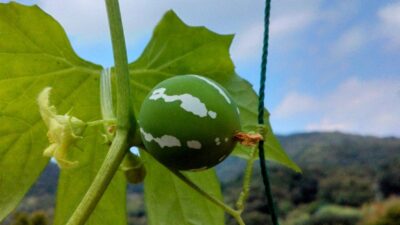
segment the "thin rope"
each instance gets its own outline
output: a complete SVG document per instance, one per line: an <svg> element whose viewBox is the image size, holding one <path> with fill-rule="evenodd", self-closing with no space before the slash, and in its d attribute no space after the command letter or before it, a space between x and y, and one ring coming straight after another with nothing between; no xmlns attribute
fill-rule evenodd
<svg viewBox="0 0 400 225"><path fill-rule="evenodd" d="M269 30L270 12L271 4L271 0L266 0L264 15L264 32L263 39L262 60L261 64L260 85L259 93L258 116L258 123L262 125L264 124L264 108L265 90L266 74L267 64L268 48ZM268 171L267 169L264 150L264 141L260 141L258 146L259 152L259 159L260 163L261 173L263 180L264 186L272 221L274 225L279 225L278 219L275 206L272 195L271 188Z"/></svg>

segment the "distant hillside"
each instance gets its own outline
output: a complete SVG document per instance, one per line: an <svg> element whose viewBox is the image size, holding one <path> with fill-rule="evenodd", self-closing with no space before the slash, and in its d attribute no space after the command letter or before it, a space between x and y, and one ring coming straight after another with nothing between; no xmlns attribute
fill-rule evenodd
<svg viewBox="0 0 400 225"><path fill-rule="evenodd" d="M296 162L301 166L322 165L325 167L350 166L359 166L364 165L373 166L379 166L396 157L400 157L400 138L389 137L387 138L381 138L370 136L362 136L337 132L323 133L313 132L315 133L304 133L285 136L279 136L279 140L284 148L291 157Z"/></svg>
<svg viewBox="0 0 400 225"><path fill-rule="evenodd" d="M389 137L385 138L347 134L337 132L325 133L313 132L315 133L302 133L278 137L282 145L289 155L303 170L303 174L297 174L290 170L274 163L269 163L273 191L280 210L280 215L283 219L300 205L315 203L316 207L326 203L348 206L359 207L365 203L387 197L393 194L400 194L400 138ZM29 212L42 209L51 217L55 199L57 179L59 171L55 164L50 163L38 181L25 198L18 210ZM225 199L229 203L233 203L240 192L243 172L246 162L236 157L230 157L217 167L217 173L221 180ZM267 219L268 207L264 198L263 188L258 169L256 168L252 184L253 188L249 197L244 217L248 225L257 224L263 224ZM129 199L136 199L128 206L129 212L129 220L139 224L146 224L143 198L142 193L143 185L131 185L129 189ZM232 220L227 224L235 224ZM258 168L258 163L254 166Z"/></svg>
<svg viewBox="0 0 400 225"><path fill-rule="evenodd" d="M338 132L314 132L310 133L301 133L284 136L278 135L281 144L291 158L304 170L316 169L331 170L336 170L339 168L358 168L361 166L366 169L374 171L392 161L400 158L400 138L391 137L383 138L342 133ZM217 171L222 182L228 182L234 179L238 179L246 164L243 160L233 157L231 157L217 167ZM273 166L280 167L274 163L272 163Z"/></svg>
<svg viewBox="0 0 400 225"><path fill-rule="evenodd" d="M284 225L300 224L315 225L325 224L336 225L356 225L360 216L345 219L348 207L354 207L356 213L359 208L368 203L382 200L392 195L400 195L400 138L389 137L385 138L347 134L337 132L327 133L304 133L278 137L282 145L289 155L303 170L303 174L297 174L290 170L274 163L269 163L271 181L274 198L278 208L279 214ZM268 211L259 170L257 162L252 182L252 188L243 217L248 225L264 224L269 220ZM238 164L243 169L243 160L231 158L218 167L218 173L224 182L222 184L225 200L232 204L241 191L242 173L238 168ZM326 205L329 209L330 204L338 206L337 211L333 212L338 214L329 218L323 218L316 213ZM234 221L230 220L227 224L234 225ZM325 222L318 219L327 219Z"/></svg>
<svg viewBox="0 0 400 225"><path fill-rule="evenodd" d="M355 167L364 166L375 169L397 158L400 158L400 138L391 137L385 138L381 138L370 136L365 136L335 132L315 132L311 133L302 133L285 136L279 135L278 138L289 156L304 169L313 168L336 169L339 167ZM58 167L54 164L50 163L41 176L28 195L55 194L58 172ZM217 172L223 183L239 178L247 162L234 157L233 156L217 167ZM142 189L139 187L131 187L130 189L136 192Z"/></svg>

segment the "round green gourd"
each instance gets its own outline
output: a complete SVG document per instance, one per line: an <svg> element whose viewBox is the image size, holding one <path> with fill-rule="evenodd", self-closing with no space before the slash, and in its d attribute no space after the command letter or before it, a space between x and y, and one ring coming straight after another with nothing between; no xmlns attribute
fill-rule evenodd
<svg viewBox="0 0 400 225"><path fill-rule="evenodd" d="M142 140L145 147L156 159L168 167L180 170L187 170L198 171L210 168L224 160L232 151L236 143L233 136L241 129L239 115L239 110L236 104L224 88L211 79L196 75L181 75L163 81L153 88L144 100L139 113L139 123Z"/></svg>

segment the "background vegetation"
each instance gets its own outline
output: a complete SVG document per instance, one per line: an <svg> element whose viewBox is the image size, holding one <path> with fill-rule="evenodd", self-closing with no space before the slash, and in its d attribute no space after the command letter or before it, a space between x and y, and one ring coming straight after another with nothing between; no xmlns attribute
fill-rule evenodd
<svg viewBox="0 0 400 225"><path fill-rule="evenodd" d="M303 168L303 174L296 174L290 170L274 164L270 168L275 199L278 204L282 225L400 225L400 139L392 137L381 138L338 133L305 133L278 137L289 155ZM58 169L56 165L50 163L39 180L22 202L14 214L3 223L9 225L44 225L51 224L55 200ZM226 201L232 205L241 188L242 172L246 162L232 156L217 168ZM253 187L243 216L248 225L259 225L269 221L268 214L268 207L264 198L261 179L257 169L252 182ZM129 216L129 224L141 225L146 223L146 214L141 185L129 186L128 204ZM228 224L236 224L233 220L227 217Z"/></svg>

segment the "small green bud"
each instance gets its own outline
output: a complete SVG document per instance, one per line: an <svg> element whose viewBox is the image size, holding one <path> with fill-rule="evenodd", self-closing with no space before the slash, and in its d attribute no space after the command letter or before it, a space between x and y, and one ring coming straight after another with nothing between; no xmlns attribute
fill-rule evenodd
<svg viewBox="0 0 400 225"><path fill-rule="evenodd" d="M143 182L144 179L146 175L146 170L142 161L140 157L130 152L128 152L123 161L121 164L120 169L125 172L124 173L126 178L129 183L136 184Z"/></svg>

